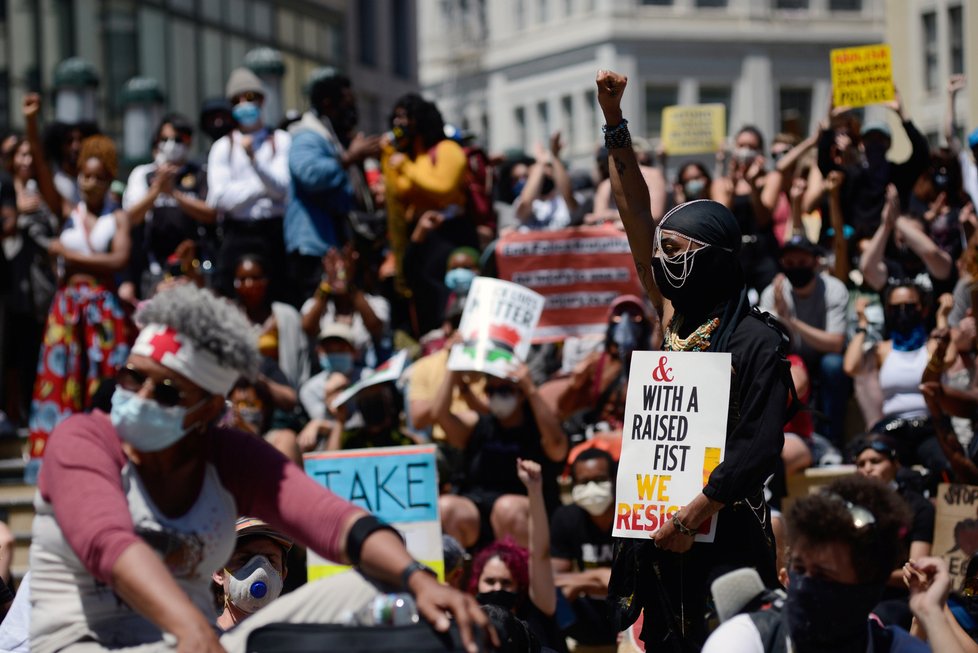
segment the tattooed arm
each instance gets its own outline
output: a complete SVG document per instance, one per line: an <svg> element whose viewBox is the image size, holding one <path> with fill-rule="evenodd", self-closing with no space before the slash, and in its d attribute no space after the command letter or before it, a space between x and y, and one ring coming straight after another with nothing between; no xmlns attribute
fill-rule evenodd
<svg viewBox="0 0 978 653"><path fill-rule="evenodd" d="M662 305L662 298L655 286L651 270L654 230L656 222L652 214L649 190L634 153L631 147L609 149L609 167L611 184L621 218L625 228L640 280L649 297L658 308ZM609 129L619 126L623 119L620 102L627 83L627 77L602 69L597 76L598 100Z"/></svg>

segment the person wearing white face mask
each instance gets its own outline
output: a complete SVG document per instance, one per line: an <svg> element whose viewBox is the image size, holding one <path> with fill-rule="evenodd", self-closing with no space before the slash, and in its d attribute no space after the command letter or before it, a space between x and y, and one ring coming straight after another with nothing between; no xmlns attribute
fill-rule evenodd
<svg viewBox="0 0 978 653"><path fill-rule="evenodd" d="M435 399L433 411L438 422L444 428L446 443L463 451L463 470L456 494L444 494L438 498L443 531L468 547L510 535L522 546L526 545L528 537L527 525L529 508L525 487L516 474L516 459L532 460L540 464L543 471L543 493L549 513L560 504L556 479L569 448L568 439L553 411L540 394L525 363L516 364L507 379L484 375L489 414L456 415L450 409L454 388L464 384L462 372L451 372L446 375Z"/></svg>
<svg viewBox="0 0 978 653"><path fill-rule="evenodd" d="M616 470L617 466L611 455L602 449L590 448L582 451L570 466L573 504L560 506L551 517L551 561L557 586L573 608L576 619L563 633L581 644L591 646L613 646L617 639L617 631L608 618L605 606L614 553L614 540L611 534L615 509L614 503Z"/></svg>
<svg viewBox="0 0 978 653"><path fill-rule="evenodd" d="M240 517L236 523L236 543L235 550L227 564L213 575L213 580L220 588L219 596L223 609L216 624L223 630L229 629L278 598L282 591L284 582L288 574L287 557L294 543L263 521L252 517Z"/></svg>
<svg viewBox="0 0 978 653"><path fill-rule="evenodd" d="M178 114L169 114L161 120L154 137L154 162L135 167L129 177L122 203L135 228L142 226L144 247L135 248L129 270L135 287L128 294L125 288L120 288L120 294L147 298L159 282L169 273L168 262L180 244L188 240L193 241L199 251L208 226L216 223L217 211L205 202L207 191L206 176L200 166L188 158L193 135L193 127L187 119Z"/></svg>
<svg viewBox="0 0 978 653"><path fill-rule="evenodd" d="M40 653L120 650L138 646L142 653L181 651L244 653L249 632L269 622L337 623L377 598L380 584L412 593L421 615L442 632L450 627L445 611L453 613L468 651L476 652L471 626L484 627L489 623L472 598L439 583L433 573L410 556L397 531L321 486L259 437L215 425L224 409L224 398L238 377L255 378L259 364L255 330L238 308L191 284L179 284L159 293L136 312L136 322L144 325L118 378L110 415L97 410L67 419L54 432L39 479L31 551L31 650ZM225 564L235 549L235 521L241 512L258 517L328 559L355 566L357 570L307 585L275 601L218 638L210 575ZM250 605L262 598L278 586L267 565L253 555L250 569L235 578L246 583L250 599L228 581L229 594Z"/></svg>

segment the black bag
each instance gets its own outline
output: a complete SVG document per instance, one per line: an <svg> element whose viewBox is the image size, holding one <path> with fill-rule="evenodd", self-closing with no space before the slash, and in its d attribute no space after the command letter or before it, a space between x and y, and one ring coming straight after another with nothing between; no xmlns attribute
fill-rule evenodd
<svg viewBox="0 0 978 653"><path fill-rule="evenodd" d="M328 653L332 652L357 653L381 653L385 652L428 653L464 652L457 626L453 623L448 633L437 633L425 620L416 624L393 626L355 626L328 624L303 624L275 623L258 628L247 637L247 653ZM477 641L480 645L480 650L485 650L477 632Z"/></svg>

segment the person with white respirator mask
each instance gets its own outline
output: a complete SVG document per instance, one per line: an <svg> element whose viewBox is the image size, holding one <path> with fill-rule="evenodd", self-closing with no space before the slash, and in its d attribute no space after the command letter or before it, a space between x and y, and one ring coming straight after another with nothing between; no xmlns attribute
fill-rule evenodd
<svg viewBox="0 0 978 653"><path fill-rule="evenodd" d="M276 599L281 593L288 573L287 556L293 545L292 540L274 529L264 521L251 517L240 517L236 523L236 541L235 550L227 564L213 575L213 580L219 587L219 597L223 605L223 611L218 618L217 625L223 630L227 630Z"/></svg>

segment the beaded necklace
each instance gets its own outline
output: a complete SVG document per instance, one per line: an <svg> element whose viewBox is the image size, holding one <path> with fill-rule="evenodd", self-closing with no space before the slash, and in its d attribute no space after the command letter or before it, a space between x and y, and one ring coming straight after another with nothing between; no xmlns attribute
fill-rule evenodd
<svg viewBox="0 0 978 653"><path fill-rule="evenodd" d="M708 348L712 334L717 328L720 322L719 317L715 317L701 325L685 339L679 337L678 332L682 322L682 317L674 317L667 326L664 347L665 351L704 351Z"/></svg>

